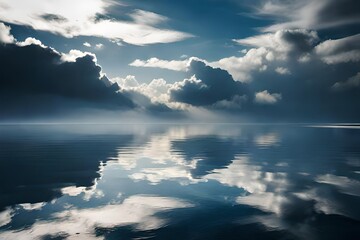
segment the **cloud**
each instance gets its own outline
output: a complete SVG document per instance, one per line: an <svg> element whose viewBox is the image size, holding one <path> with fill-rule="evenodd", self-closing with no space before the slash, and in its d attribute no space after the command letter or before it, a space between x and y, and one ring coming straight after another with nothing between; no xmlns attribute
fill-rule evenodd
<svg viewBox="0 0 360 240"><path fill-rule="evenodd" d="M259 16L268 16L273 17L276 21L276 23L262 29L265 31L275 31L283 29L292 29L296 28L313 29L324 29L360 23L360 3L356 0L344 0L340 1L336 0L311 0L297 1L275 0L267 0L261 3L263 4L256 8L255 14Z"/></svg>
<svg viewBox="0 0 360 240"><path fill-rule="evenodd" d="M182 60L162 60L154 57L144 61L144 60L137 59L130 64L131 66L161 68L179 71L187 71L189 68L189 64L192 60L196 60L204 62L211 67L224 69L229 72L235 81L247 82L251 81L255 72L259 72L268 70L269 66L278 64L290 60L294 59L300 63L304 63L310 61L311 55L314 48L319 41L318 32L301 29L296 29L294 30L282 30L272 33L263 34L243 39L237 39L233 40L238 44L252 47L254 48L247 50L244 56L235 56L227 57L211 62L195 57ZM274 66L274 70L280 74L289 74L291 70L281 66L282 67Z"/></svg>
<svg viewBox="0 0 360 240"><path fill-rule="evenodd" d="M357 56L359 35L350 36L341 39L320 41L316 31L297 29L280 31L234 40L239 44L250 47L245 53L220 59L212 62L194 57L177 60L164 60L157 58L151 58L147 60L136 59L129 65L139 67L153 67L185 72L189 77L181 81L170 83L163 79L155 79L149 83L142 83L133 76L117 77L110 80L103 74L94 54L73 49L66 53L60 53L33 38L28 38L23 42L15 42L15 44L3 44L1 55L6 77L1 80L10 85L0 90L4 99L10 97L13 101L2 101L1 106L6 116L14 113L31 116L27 110L30 105L36 115L38 111L45 113L61 112L61 109L99 108L104 109L135 109L150 113L169 112L173 110L185 110L192 113L196 112L225 110L229 112L251 116L257 119L282 118L289 120L298 118L347 119L356 119L359 111L354 111L357 107L350 103L359 100L356 92L358 67L359 61L355 57L343 59L338 56ZM352 91L330 91L347 88ZM48 19L59 19L54 16L47 16Z"/></svg>
<svg viewBox="0 0 360 240"><path fill-rule="evenodd" d="M178 71L185 71L189 70L189 64L192 60L196 60L204 62L209 66L223 69L229 72L235 81L246 82L252 81L253 72L266 71L270 65L274 65L280 62L285 62L289 59L295 59L299 62L305 62L309 61L314 47L319 41L318 32L301 29L297 29L293 30L281 30L274 33L261 34L256 36L242 39L234 39L233 41L240 45L253 47L240 56L232 56L223 58L216 61L209 62L203 59L192 57L182 60L162 60L155 57L145 60L136 59L129 66L144 67L163 68ZM282 72L288 74L289 68L288 71Z"/></svg>
<svg viewBox="0 0 360 240"><path fill-rule="evenodd" d="M1 120L27 119L45 117L50 119L54 117L68 117L86 112L105 110L134 110L150 114L162 112L172 112L172 108L157 100L165 97L156 90L156 85L162 84L160 80L155 80L149 85L138 86L140 89L132 89L127 86L120 90L118 83L111 82L102 71L101 67L97 63L96 54L73 49L66 53L61 53L50 47L46 46L36 39L29 37L25 41L1 45L1 59L0 63L5 69L2 73L4 78L0 81L2 87L0 91L1 97L0 109L2 110ZM147 94L141 93L141 88L148 89Z"/></svg>
<svg viewBox="0 0 360 240"><path fill-rule="evenodd" d="M30 37L23 42L15 44L0 45L0 64L3 70L0 82L1 88L1 100L0 107L2 111L2 118L13 117L17 115L26 116L30 116L40 114L50 115L56 112L64 110L72 110L84 108L111 108L113 109L126 108L130 109L135 107L132 101L117 91L119 90L118 85L111 85L106 76L101 73L101 67L97 65L95 55L77 50L72 50L66 54L58 52L50 48L46 47L39 41Z"/></svg>
<svg viewBox="0 0 360 240"><path fill-rule="evenodd" d="M282 67L278 67L274 70L279 74L282 75L287 75L292 73L290 72L289 69Z"/></svg>
<svg viewBox="0 0 360 240"><path fill-rule="evenodd" d="M87 42L84 42L83 45L87 47L91 47L91 44Z"/></svg>
<svg viewBox="0 0 360 240"><path fill-rule="evenodd" d="M145 24L154 25L159 24L168 20L167 17L151 12L146 11L142 10L133 10L135 11L128 15L134 20L134 22L141 24Z"/></svg>
<svg viewBox="0 0 360 240"><path fill-rule="evenodd" d="M169 60L162 60L154 57L149 59L144 61L144 60L137 59L130 63L129 65L135 67L145 67L156 68L160 68L177 71L186 71L188 67L189 61L189 59L183 60L173 60L167 61Z"/></svg>
<svg viewBox="0 0 360 240"><path fill-rule="evenodd" d="M315 49L316 53L320 56L322 60L328 64L334 64L350 62L360 62L360 34L334 40L327 40L319 44Z"/></svg>
<svg viewBox="0 0 360 240"><path fill-rule="evenodd" d="M220 68L225 70L229 72L234 79L241 82L247 82L251 80L253 71L263 71L267 69L267 59L271 59L275 56L271 52L266 49L262 47L260 48L253 48L248 51L245 56L238 57L234 56L223 58L217 61L209 63L211 66Z"/></svg>
<svg viewBox="0 0 360 240"><path fill-rule="evenodd" d="M15 39L14 38L10 33L11 28L0 22L0 43L11 43L15 42Z"/></svg>
<svg viewBox="0 0 360 240"><path fill-rule="evenodd" d="M280 67L275 65L286 63L290 60L303 63L309 61L314 47L319 40L319 38L316 32L302 29L296 29L294 30L280 30L274 33L261 34L259 35L247 38L234 40L237 44L254 47L248 50L247 50L244 56L233 56L225 58L209 63L210 66L219 67L229 72L235 80L243 82L248 82L252 80L257 72L265 72L271 67L277 72L281 74L286 74L291 73L289 69L285 70L284 66Z"/></svg>
<svg viewBox="0 0 360 240"><path fill-rule="evenodd" d="M9 208L5 210L0 212L0 227L4 226L10 223L14 214L13 210L10 208Z"/></svg>
<svg viewBox="0 0 360 240"><path fill-rule="evenodd" d="M315 43L317 43L319 39L317 32L303 29L295 29L291 30L286 29L282 29L274 33L270 33L258 35L250 37L243 39L238 39L234 40L236 43L247 46L258 47L263 47L280 52L301 51L299 52L309 51Z"/></svg>
<svg viewBox="0 0 360 240"><path fill-rule="evenodd" d="M190 104L196 106L203 106L210 105L222 100L230 100L237 95L243 95L246 91L246 90L243 84L234 80L229 73L221 69L208 66L203 62L195 60L192 60L189 67L189 72L194 75L190 78L174 84L170 90L170 100Z"/></svg>
<svg viewBox="0 0 360 240"><path fill-rule="evenodd" d="M270 94L267 90L263 90L265 91L257 92L255 95L255 102L261 104L274 104L281 100L281 94L276 93Z"/></svg>
<svg viewBox="0 0 360 240"><path fill-rule="evenodd" d="M190 37L193 35L169 29L163 29L155 26L166 22L167 18L154 13L141 10L136 10L128 15L133 21L126 21L105 17L111 8L121 6L121 4L108 0L80 0L76 1L66 0L54 2L50 0L41 0L31 3L25 0L14 1L10 0L4 0L0 6L0 20L9 23L20 25L29 26L36 30L46 31L69 38L80 36L89 36L100 37L115 41L121 41L135 45L145 45L150 44L176 42Z"/></svg>
<svg viewBox="0 0 360 240"><path fill-rule="evenodd" d="M43 48L47 48L48 47L44 45L40 40L30 37L29 37L24 40L26 41L21 42L17 42L16 44L23 47L24 46L35 45L39 46Z"/></svg>
<svg viewBox="0 0 360 240"><path fill-rule="evenodd" d="M132 100L140 106L142 106L146 108L150 108L154 111L170 111L170 108L167 106L174 107L169 101L169 96L168 92L172 85L167 83L164 79L154 79L148 84L145 83L139 84L135 77L136 76L129 75L124 78L119 78L119 77L111 79L111 81L118 84L122 90L124 94L129 96Z"/></svg>
<svg viewBox="0 0 360 240"><path fill-rule="evenodd" d="M335 90L344 90L353 88L357 88L360 87L360 72L358 72L355 76L351 77L347 80L343 82L337 82L331 87Z"/></svg>
<svg viewBox="0 0 360 240"><path fill-rule="evenodd" d="M90 56L92 57L94 62L96 63L97 60L95 55L89 52L83 52L79 50L73 49L66 53L61 53L61 57L60 60L64 62L76 62L76 61L78 58L82 58L86 56Z"/></svg>
<svg viewBox="0 0 360 240"><path fill-rule="evenodd" d="M99 43L95 45L95 48L97 49L101 49L105 46L101 43Z"/></svg>
<svg viewBox="0 0 360 240"><path fill-rule="evenodd" d="M214 110L222 109L252 116L257 119L276 118L293 119L300 118L304 120L308 118L328 120L335 119L356 119L356 107L350 103L358 99L355 90L350 92L346 95L340 91L330 91L333 89L356 89L357 83L356 77L352 78L358 71L357 53L360 49L358 35L351 36L335 40L321 40L316 31L301 29L285 29L271 33L261 34L248 38L233 40L239 44L250 47L247 51L239 56L230 56L211 62L194 57L180 60L163 60L156 58L152 58L145 61L139 59L130 64L143 67L165 68L180 71L184 71L190 76L182 81L169 84L164 80L164 90L160 101L171 107L176 107L176 103L182 103L181 108L186 109L195 106L198 111L200 107ZM194 71L190 65L196 62L202 63L205 67ZM235 80L243 84L241 88L234 85ZM146 89L147 84L140 84L142 89ZM145 92L139 88L135 91ZM345 78L351 80L342 82ZM222 71L223 75L216 76Z"/></svg>

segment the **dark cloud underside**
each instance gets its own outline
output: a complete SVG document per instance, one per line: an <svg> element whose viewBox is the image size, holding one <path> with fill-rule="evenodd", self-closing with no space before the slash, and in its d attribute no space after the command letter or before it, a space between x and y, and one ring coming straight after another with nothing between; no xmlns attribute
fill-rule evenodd
<svg viewBox="0 0 360 240"><path fill-rule="evenodd" d="M64 110L80 108L106 108L110 109L133 108L134 106L131 100L121 94L116 92L118 86L105 86L109 85L106 77L100 78L101 68L93 62L93 57L89 55L77 59L76 62L62 62L59 54L48 48L43 48L36 45L31 45L22 47L12 44L0 45L0 64L2 69L0 82L1 86L0 91L1 100L2 118L13 115L44 114L48 114Z"/></svg>
<svg viewBox="0 0 360 240"><path fill-rule="evenodd" d="M190 73L196 77L196 80L192 79L185 80L182 85L175 89L171 90L171 100L186 103L196 106L207 106L215 103L221 100L228 100L232 99L235 95L242 95L246 92L246 88L244 86L241 82L236 82L228 72L219 68L215 69L211 67L207 66L203 62L199 61L193 60L190 65Z"/></svg>

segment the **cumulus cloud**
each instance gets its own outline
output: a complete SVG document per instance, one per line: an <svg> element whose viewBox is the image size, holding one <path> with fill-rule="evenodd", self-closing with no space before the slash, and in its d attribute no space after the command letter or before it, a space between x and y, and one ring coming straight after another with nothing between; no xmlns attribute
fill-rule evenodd
<svg viewBox="0 0 360 240"><path fill-rule="evenodd" d="M12 43L16 40L14 38L10 33L11 28L0 22L0 43Z"/></svg>
<svg viewBox="0 0 360 240"><path fill-rule="evenodd" d="M286 29L270 33L262 34L247 38L233 40L240 45L244 45L250 48L239 56L230 56L211 62L197 58L192 58L177 60L162 60L155 57L145 61L141 60L134 61L131 65L172 69L187 72L189 77L181 81L169 84L165 82L166 89L162 94L162 101L168 104L183 103L185 107L191 106L220 109L225 109L255 116L259 119L272 116L282 118L321 118L325 120L334 119L356 119L357 107L350 103L359 100L355 91L358 82L355 76L359 68L358 52L360 48L358 35L343 38L335 40L321 40L316 31L301 29ZM203 65L203 69L192 70L191 64L197 62ZM354 89L346 95L340 91L331 91L331 89ZM242 87L233 85L235 81L242 83ZM216 75L222 71L223 75Z"/></svg>
<svg viewBox="0 0 360 240"><path fill-rule="evenodd" d="M270 33L258 35L250 37L243 39L238 39L234 40L236 43L247 46L258 47L264 47L273 50L277 52L282 52L286 53L294 51L305 52L311 50L315 43L317 43L319 39L317 34L315 31L311 31L303 29L296 29L290 30L286 29L282 29L274 33Z"/></svg>
<svg viewBox="0 0 360 240"><path fill-rule="evenodd" d="M275 93L270 94L267 90L263 90L265 91L257 92L255 95L255 102L261 104L274 104L281 100L281 94Z"/></svg>
<svg viewBox="0 0 360 240"><path fill-rule="evenodd" d="M200 110L226 109L230 111L257 116L295 117L342 116L354 117L358 111L349 111L352 102L359 99L354 91L345 96L344 91L329 91L333 89L356 89L358 81L355 75L358 71L359 35L321 42L317 32L303 29L292 29L263 34L247 38L234 40L237 44L251 47L238 56L227 57L211 62L194 57L176 60L165 60L153 57L147 60L135 59L130 66L160 68L185 72L189 76L181 81L169 83L164 79L155 79L149 83L143 83L134 76L117 77L110 80L103 74L94 54L73 49L66 53L60 53L49 47L44 46L38 39L28 38L23 42L17 42L3 45L3 49L13 50L15 55L20 57L5 56L6 51L1 52L4 56L3 66L12 66L12 77L2 80L7 83L9 79L21 79L19 88L28 98L36 90L35 102L44 104L45 95L65 99L69 102L75 100L81 105L86 106L99 104L108 107L123 106L121 107L144 109L150 112L167 112L175 109ZM133 12L132 20L142 22L135 14L144 16L145 12ZM159 16L151 15L153 24L165 20ZM33 78L40 79L36 89L30 84ZM49 71L35 71L35 76L32 69L40 69L43 64ZM14 83L10 91L1 89L8 94L16 92ZM28 106L30 101L21 100L23 107ZM27 69L24 71L14 70L14 66ZM53 100L46 104L55 104L62 101ZM5 25L6 35L11 36ZM74 87L71 82L80 83ZM51 19L60 20L53 15ZM46 53L50 56L41 56ZM15 101L10 104L17 105ZM38 61L32 61L34 57ZM25 75L26 70L29 76Z"/></svg>
<svg viewBox="0 0 360 240"><path fill-rule="evenodd" d="M240 45L250 46L252 48L243 53L246 55L227 57L211 62L195 57L182 60L164 60L154 57L147 60L143 60L137 59L130 64L131 66L140 67L144 67L161 68L178 71L185 71L189 70L189 63L193 60L201 61L212 67L224 69L229 72L236 81L247 82L252 80L254 72L264 71L268 70L270 65L275 65L286 61L290 59L294 59L299 62L303 63L309 61L314 47L319 41L318 32L301 29L296 29L294 30L281 30L274 33L261 34L259 35L243 39L236 39L233 41ZM290 70L282 67L274 71L283 74L289 74Z"/></svg>
<svg viewBox="0 0 360 240"><path fill-rule="evenodd" d="M327 40L319 44L316 48L316 52L322 59L322 60L328 64L334 64L350 62L360 62L360 34L334 40Z"/></svg>
<svg viewBox="0 0 360 240"><path fill-rule="evenodd" d="M285 63L289 60L294 60L300 62L305 62L309 61L310 55L319 38L316 32L302 29L297 29L293 30L280 30L274 33L261 34L259 35L242 39L236 39L233 41L240 45L250 46L252 48L246 51L243 56L233 56L221 59L217 61L209 63L209 65L227 70L237 81L248 82L252 80L254 73L268 70L269 66L273 66L276 72L283 74L289 74L291 70L277 67L276 65Z"/></svg>
<svg viewBox="0 0 360 240"><path fill-rule="evenodd" d="M101 68L96 62L95 55L77 50L72 50L66 54L58 52L50 48L46 47L39 41L33 38L29 38L22 42L15 44L8 44L0 46L0 64L3 70L0 82L1 86L1 100L0 107L2 110L2 118L20 115L24 116L30 114L25 109L31 109L31 115L44 114L51 115L51 114L65 109L88 108L123 108L131 108L135 107L132 101L119 92L119 86L110 84L106 76L101 73Z"/></svg>
<svg viewBox="0 0 360 240"><path fill-rule="evenodd" d="M310 55L319 38L316 32L302 29L297 29L295 30L283 30L272 33L264 34L243 39L236 39L235 42L239 44L254 47L244 52L244 56L233 56L224 58L211 62L196 57L192 57L181 60L165 60L154 57L147 60L143 60L137 59L129 64L130 66L141 67L162 68L177 71L185 71L189 70L189 63L193 60L201 61L215 68L221 68L229 72L235 80L243 82L251 81L253 72L264 71L268 69L268 66L275 62L284 61L289 58L293 58L300 62L306 62L310 60ZM289 74L290 71L283 68L276 70L282 74Z"/></svg>
<svg viewBox="0 0 360 240"><path fill-rule="evenodd" d="M30 37L29 37L25 39L25 41L15 43L19 46L22 46L37 45L43 48L47 48L48 47L44 45L40 40Z"/></svg>
<svg viewBox="0 0 360 240"><path fill-rule="evenodd" d="M210 63L211 66L218 67L225 70L229 72L235 80L242 82L249 82L252 78L252 71L263 71L267 69L267 65L266 62L273 59L274 55L265 48L261 47L262 48L253 48L248 51L245 56L238 57L234 56L223 58L217 61Z"/></svg>
<svg viewBox="0 0 360 240"><path fill-rule="evenodd" d="M177 108L175 105L170 103L169 100L168 90L169 90L172 84L167 84L164 79L154 79L148 84L144 83L140 84L133 75L129 75L124 78L117 77L110 80L120 86L121 90L121 93L130 98L139 108L143 108L151 112L151 113L156 112L156 113L163 112L168 112L168 113Z"/></svg>
<svg viewBox="0 0 360 240"><path fill-rule="evenodd" d="M276 23L262 29L265 31L275 31L283 29L292 28L318 29L322 29L347 25L356 23L360 23L360 6L358 0L344 0L340 1L336 0L320 0L322 1L314 0L294 1L278 0L267 0L262 2L262 4L256 8L256 14L260 16L272 16L276 21Z"/></svg>
<svg viewBox="0 0 360 240"><path fill-rule="evenodd" d="M95 55L89 52L83 52L79 50L73 49L66 53L61 53L61 61L66 62L76 62L76 59L85 57L86 56L90 56L92 57L94 62L98 61L97 60Z"/></svg>
<svg viewBox="0 0 360 240"><path fill-rule="evenodd" d="M189 34L169 29L163 29L156 26L168 20L164 17L154 13L140 10L136 10L128 15L133 21L124 21L105 17L111 7L122 6L114 1L104 0L85 0L73 1L69 0L61 1L42 0L31 3L25 0L16 1L4 0L0 6L0 20L6 22L20 25L29 26L36 30L46 31L69 38L80 36L91 36L100 37L115 41L122 41L130 44L139 45L144 45L158 43L168 43L182 40L192 36Z"/></svg>
<svg viewBox="0 0 360 240"><path fill-rule="evenodd" d="M118 77L111 79L111 81L117 83L124 91L128 91L137 92L140 94L144 95L150 99L153 103L168 103L169 99L168 92L172 85L173 84L169 84L163 79L154 79L148 84L144 83L140 84L139 83L135 77L136 76L129 75L124 78L120 78Z"/></svg>
<svg viewBox="0 0 360 240"><path fill-rule="evenodd" d="M200 61L192 60L188 69L190 73L195 74L191 78L175 83L170 90L170 97L172 101L176 101L198 106L203 106L210 105L222 100L230 100L237 95L242 95L246 93L246 89L242 83L234 81L231 75L227 71L217 68L213 68Z"/></svg>

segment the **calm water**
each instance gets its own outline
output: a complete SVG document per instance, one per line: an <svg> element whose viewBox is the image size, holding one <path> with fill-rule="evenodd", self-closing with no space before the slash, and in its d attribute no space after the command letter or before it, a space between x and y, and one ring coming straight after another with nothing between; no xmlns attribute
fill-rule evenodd
<svg viewBox="0 0 360 240"><path fill-rule="evenodd" d="M26 126L2 125L0 129L0 239L228 239L360 239L360 129L355 127L345 128L316 127L293 125L162 125L30 125Z"/></svg>

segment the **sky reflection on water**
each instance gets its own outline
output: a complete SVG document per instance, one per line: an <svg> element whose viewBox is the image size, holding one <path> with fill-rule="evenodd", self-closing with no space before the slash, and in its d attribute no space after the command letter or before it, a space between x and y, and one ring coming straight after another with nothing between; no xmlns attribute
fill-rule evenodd
<svg viewBox="0 0 360 240"><path fill-rule="evenodd" d="M127 239L138 238L171 239L360 239L360 130L345 128L317 128L295 125L200 125L4 125L0 126L0 239Z"/></svg>

